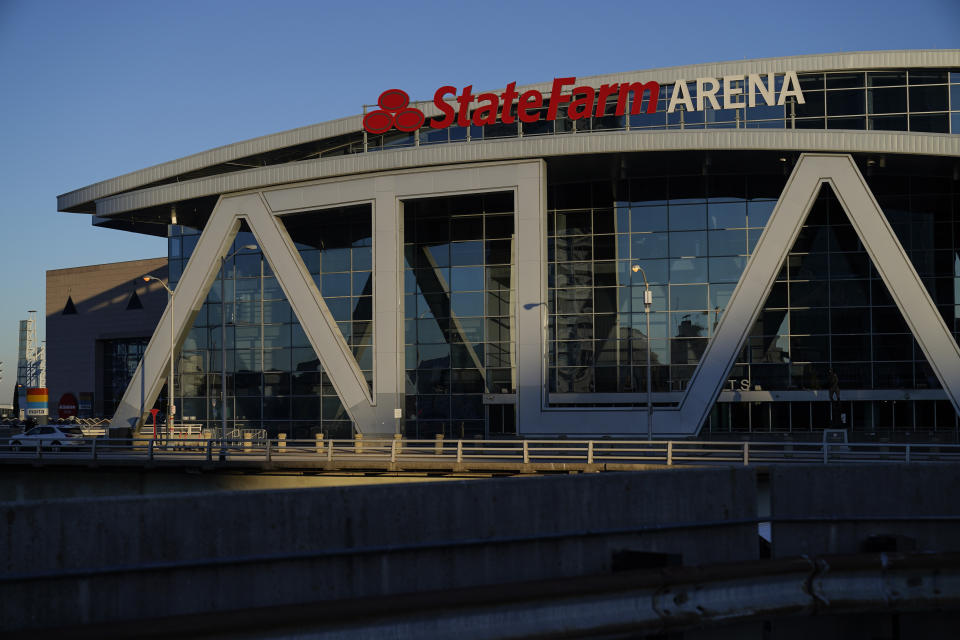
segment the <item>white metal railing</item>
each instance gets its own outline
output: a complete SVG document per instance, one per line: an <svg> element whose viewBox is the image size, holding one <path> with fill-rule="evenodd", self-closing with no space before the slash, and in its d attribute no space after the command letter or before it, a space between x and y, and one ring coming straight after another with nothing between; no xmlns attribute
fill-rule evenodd
<svg viewBox="0 0 960 640"><path fill-rule="evenodd" d="M321 437L306 440L254 438L252 433L242 438L221 440L200 438L191 424L182 437L163 439L123 439L91 438L51 447L13 437L8 441L0 442L0 461L53 458L59 461L99 459L123 460L220 461L261 460L294 464L323 462L353 466L383 467L411 463L424 467L457 464L477 467L497 465L518 468L526 464L545 470L551 465L579 466L614 470L649 465L739 466L796 463L848 463L960 461L960 445L899 443L766 442L606 440L477 440L325 439Z"/></svg>

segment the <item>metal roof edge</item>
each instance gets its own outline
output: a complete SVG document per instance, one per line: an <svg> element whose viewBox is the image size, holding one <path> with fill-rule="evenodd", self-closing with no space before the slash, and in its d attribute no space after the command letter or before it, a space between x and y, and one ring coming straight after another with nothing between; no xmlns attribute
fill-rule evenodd
<svg viewBox="0 0 960 640"><path fill-rule="evenodd" d="M441 144L362 154L357 154L290 163L222 174L115 195L97 201L97 216L110 216L146 208L176 203L188 199L270 187L289 183L416 167L535 158L564 155L630 152L716 150L792 150L818 152L914 154L960 157L960 136L949 134L829 130L706 129L678 131L627 131L536 136L477 142Z"/></svg>

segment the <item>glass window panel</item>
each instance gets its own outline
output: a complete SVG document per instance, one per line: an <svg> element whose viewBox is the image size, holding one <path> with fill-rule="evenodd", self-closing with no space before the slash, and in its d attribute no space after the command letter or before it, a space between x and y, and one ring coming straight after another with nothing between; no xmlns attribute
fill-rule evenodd
<svg viewBox="0 0 960 640"><path fill-rule="evenodd" d="M670 306L671 310L698 310L707 308L707 285L686 285L684 286L670 286Z"/></svg>
<svg viewBox="0 0 960 640"><path fill-rule="evenodd" d="M743 255L746 251L746 232L740 228L733 230L718 230L709 232L709 253L711 256L734 255Z"/></svg>
<svg viewBox="0 0 960 640"><path fill-rule="evenodd" d="M355 270L372 270L372 247L355 247L351 250L352 258L352 268Z"/></svg>
<svg viewBox="0 0 960 640"><path fill-rule="evenodd" d="M466 293L454 291L451 295L451 312L458 316L483 316L483 304L484 294L481 292L474 292Z"/></svg>
<svg viewBox="0 0 960 640"><path fill-rule="evenodd" d="M826 93L827 103L827 116L853 115L865 113L865 92L860 89L850 90L830 91Z"/></svg>
<svg viewBox="0 0 960 640"><path fill-rule="evenodd" d="M711 283L709 289L709 308L714 309L724 310L729 302L735 288L735 284L713 284L713 280L711 277Z"/></svg>
<svg viewBox="0 0 960 640"><path fill-rule="evenodd" d="M907 119L907 115L895 115L893 116L872 116L868 118L868 129L873 130L896 131L908 131Z"/></svg>
<svg viewBox="0 0 960 640"><path fill-rule="evenodd" d="M746 216L747 210L744 202L725 203L709 203L707 212L709 223L709 227L713 229L736 228L742 228L746 226Z"/></svg>
<svg viewBox="0 0 960 640"><path fill-rule="evenodd" d="M668 256L668 234L664 233L646 233L642 234L631 234L631 258L638 259L665 258Z"/></svg>
<svg viewBox="0 0 960 640"><path fill-rule="evenodd" d="M863 72L841 72L837 73L826 73L826 85L827 89L833 89L863 87L865 85Z"/></svg>
<svg viewBox="0 0 960 640"><path fill-rule="evenodd" d="M794 309L790 311L790 331L794 334L827 334L829 331L829 314L826 308L819 309Z"/></svg>
<svg viewBox="0 0 960 640"><path fill-rule="evenodd" d="M747 257L711 257L709 260L709 266L710 282L737 282L742 274L746 264Z"/></svg>
<svg viewBox="0 0 960 640"><path fill-rule="evenodd" d="M910 115L910 131L936 133L949 133L949 128L948 113L938 114Z"/></svg>
<svg viewBox="0 0 960 640"><path fill-rule="evenodd" d="M485 275L483 267L455 267L450 270L451 274L451 289L454 291L478 291L484 289Z"/></svg>
<svg viewBox="0 0 960 640"><path fill-rule="evenodd" d="M893 88L870 89L867 95L868 113L874 114L895 113L902 113L907 111L907 92L905 87L897 87Z"/></svg>
<svg viewBox="0 0 960 640"><path fill-rule="evenodd" d="M637 260L635 261L622 261L618 262L618 282L621 284L642 284L643 280L643 276L638 272L634 273L632 269L632 265L637 265L643 269L649 283L664 283L668 282L668 260Z"/></svg>
<svg viewBox="0 0 960 640"><path fill-rule="evenodd" d="M798 118L794 122L794 127L797 129L822 129L826 128L825 121L823 118Z"/></svg>
<svg viewBox="0 0 960 640"><path fill-rule="evenodd" d="M633 207L630 211L630 231L635 232L665 231L668 227L667 206L650 206L648 207ZM624 228L620 231L626 231Z"/></svg>
<svg viewBox="0 0 960 640"><path fill-rule="evenodd" d="M911 69L909 72L909 82L911 85L920 84L938 84L947 82L948 72L944 70L934 69Z"/></svg>
<svg viewBox="0 0 960 640"><path fill-rule="evenodd" d="M351 292L351 277L349 273L325 273L321 275L320 289L322 294L325 298L330 297L349 296Z"/></svg>
<svg viewBox="0 0 960 640"><path fill-rule="evenodd" d="M683 259L675 259L670 261L670 282L678 284L685 283L698 283L707 282L707 258L685 258Z"/></svg>
<svg viewBox="0 0 960 640"><path fill-rule="evenodd" d="M789 284L790 290L790 301L792 306L797 307L816 307L827 306L828 302L828 288L826 283L822 282L813 281L811 282L792 282Z"/></svg>
<svg viewBox="0 0 960 640"><path fill-rule="evenodd" d="M862 117L829 117L827 120L827 129L842 129L861 130L866 129L866 118Z"/></svg>
<svg viewBox="0 0 960 640"><path fill-rule="evenodd" d="M837 308L831 310L831 329L834 334L857 333L868 333L870 330L870 319L869 308L864 307L862 308Z"/></svg>
<svg viewBox="0 0 960 640"><path fill-rule="evenodd" d="M675 258L686 257L704 256L707 252L707 234L703 231L687 231L683 232L673 232L669 233L670 256Z"/></svg>
<svg viewBox="0 0 960 640"><path fill-rule="evenodd" d="M886 72L867 72L867 84L871 87L896 86L906 85L907 75L905 71L890 71Z"/></svg>
<svg viewBox="0 0 960 640"><path fill-rule="evenodd" d="M669 222L669 227L671 231L696 230L706 229L706 205L702 204L693 204L691 205L670 205L668 212Z"/></svg>
<svg viewBox="0 0 960 640"><path fill-rule="evenodd" d="M482 241L470 241L468 242L455 242L450 245L450 262L451 266L482 265L484 262L484 247Z"/></svg>
<svg viewBox="0 0 960 640"><path fill-rule="evenodd" d="M913 113L929 111L946 111L948 108L948 87L944 86L911 86L909 90L910 106L910 111Z"/></svg>

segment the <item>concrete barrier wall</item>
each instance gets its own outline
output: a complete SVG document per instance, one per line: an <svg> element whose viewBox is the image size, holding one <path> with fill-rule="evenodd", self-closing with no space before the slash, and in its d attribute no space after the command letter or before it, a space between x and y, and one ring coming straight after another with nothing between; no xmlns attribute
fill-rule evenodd
<svg viewBox="0 0 960 640"><path fill-rule="evenodd" d="M777 466L770 470L770 509L772 518L823 518L824 522L772 523L772 552L774 557L787 557L805 554L813 555L859 553L864 541L873 536L904 536L916 542L916 551L960 551L960 521L921 520L937 516L960 516L960 464L904 464ZM879 521L843 522L844 518L879 518Z"/></svg>
<svg viewBox="0 0 960 640"><path fill-rule="evenodd" d="M103 467L94 469L41 467L4 469L0 486L0 502L22 502L71 498L87 498L117 496L146 496L176 493L194 493L210 491L237 491L331 487L340 486L461 480L464 477L403 475L393 476L336 474L332 473L314 475L255 473L241 473L228 471L200 472L193 469L122 469Z"/></svg>
<svg viewBox="0 0 960 640"><path fill-rule="evenodd" d="M725 469L500 479L406 485L78 499L0 504L4 557L0 582L0 622L12 629L39 628L393 594L609 572L613 553L624 549L681 554L685 564L753 559L758 555L755 524L651 533L582 534L677 523L752 518L756 516L756 482L752 469ZM394 551L390 548L471 540L476 544ZM369 548L372 553L316 556L316 552ZM90 572L86 570L151 565L149 570ZM224 564L210 566L208 559L224 559Z"/></svg>

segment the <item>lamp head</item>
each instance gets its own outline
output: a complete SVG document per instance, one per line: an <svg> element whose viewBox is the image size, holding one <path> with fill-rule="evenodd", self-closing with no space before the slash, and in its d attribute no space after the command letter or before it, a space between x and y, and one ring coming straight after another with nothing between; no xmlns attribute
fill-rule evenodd
<svg viewBox="0 0 960 640"><path fill-rule="evenodd" d="M635 273L639 272L640 268L639 265L634 264L631 268L634 273Z"/></svg>
<svg viewBox="0 0 960 640"><path fill-rule="evenodd" d="M243 245L242 249L249 250L258 250L258 245L254 244Z"/></svg>
<svg viewBox="0 0 960 640"><path fill-rule="evenodd" d="M149 276L144 276L142 277L143 281L148 282L152 280L153 280L153 278Z"/></svg>

